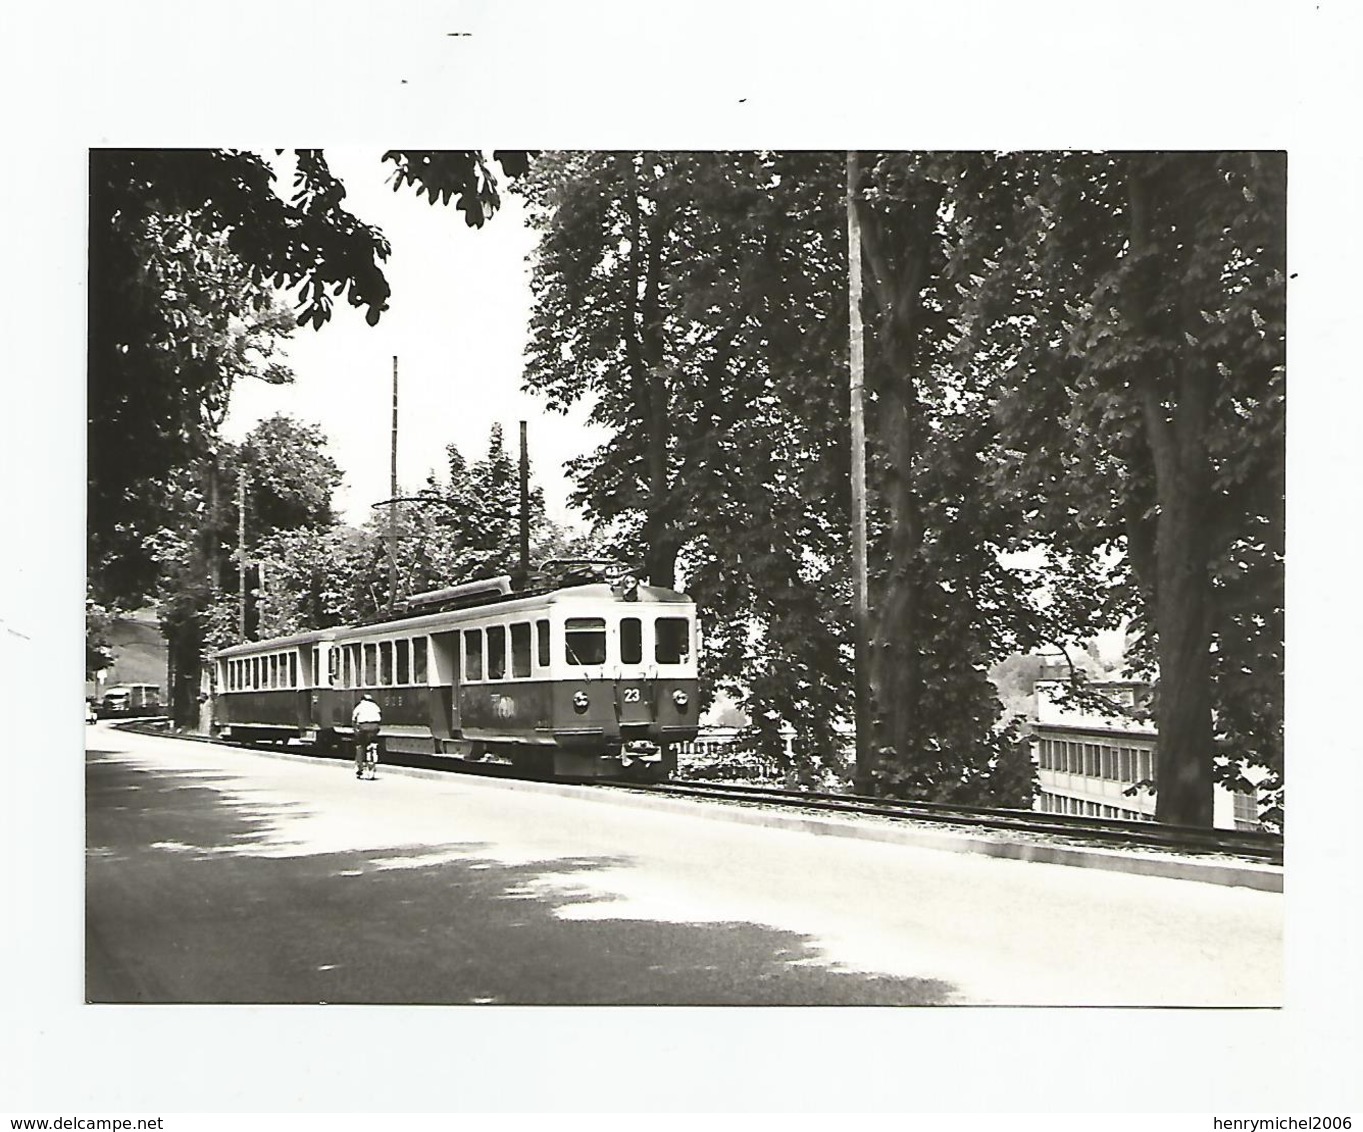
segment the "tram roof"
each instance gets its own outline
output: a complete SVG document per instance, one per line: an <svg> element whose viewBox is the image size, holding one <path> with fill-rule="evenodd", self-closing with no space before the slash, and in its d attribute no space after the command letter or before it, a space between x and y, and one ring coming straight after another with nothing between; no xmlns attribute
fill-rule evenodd
<svg viewBox="0 0 1363 1132"><path fill-rule="evenodd" d="M499 600L471 605L456 609L424 613L409 613L392 619L335 627L278 638L237 644L212 653L213 659L226 659L291 648L333 640L348 640L394 632L421 630L470 620L518 613L559 604L608 604L632 607L643 605L692 605L691 597L674 590L640 584L635 599L627 600L605 583L589 583L536 594L511 594Z"/></svg>

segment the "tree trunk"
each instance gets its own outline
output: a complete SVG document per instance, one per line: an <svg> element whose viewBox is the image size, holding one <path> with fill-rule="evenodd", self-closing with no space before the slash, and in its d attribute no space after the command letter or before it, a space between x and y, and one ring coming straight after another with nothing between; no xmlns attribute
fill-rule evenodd
<svg viewBox="0 0 1363 1132"><path fill-rule="evenodd" d="M905 208L906 229L891 242L876 213L859 204L863 254L871 269L871 289L879 310L879 325L873 341L877 356L867 371L879 373L874 432L887 465L884 501L889 527L883 577L871 612L872 658L870 677L874 716L874 772L883 780L914 779L921 745L922 658L918 639L921 609L923 518L913 479L921 437L917 385L920 350L922 290L929 281L929 254L940 191Z"/></svg>
<svg viewBox="0 0 1363 1132"><path fill-rule="evenodd" d="M1190 484L1161 484L1157 547L1157 594L1155 614L1159 661L1156 820L1183 825L1211 826L1213 819L1213 763L1214 743L1211 706L1210 609L1211 590L1203 544L1206 527L1198 493Z"/></svg>
<svg viewBox="0 0 1363 1132"><path fill-rule="evenodd" d="M675 588L675 564L681 541L675 524L670 472L672 422L670 414L670 372L665 362L664 328L660 297L664 247L671 215L663 203L654 201L654 211L648 216L633 157L626 159L631 243L624 348L643 438L645 490L643 494L645 572L651 585Z"/></svg>
<svg viewBox="0 0 1363 1132"><path fill-rule="evenodd" d="M922 681L921 660L918 645L921 577L922 517L911 479L916 456L913 423L914 394L911 375L905 374L893 388L881 390L880 440L890 466L884 500L889 518L884 574L872 612L872 697L875 707L874 736L878 767L881 772L898 770L912 772L919 738L919 705Z"/></svg>
<svg viewBox="0 0 1363 1132"><path fill-rule="evenodd" d="M1146 439L1153 457L1158 511L1154 552L1154 618L1158 663L1156 819L1162 822L1210 827L1213 822L1213 785L1214 743L1211 684L1211 616L1213 597L1209 566L1209 527L1212 478L1206 443L1213 379L1186 356L1178 356L1163 373L1151 369L1137 376ZM1149 242L1149 186L1135 174L1128 177L1131 247L1137 257L1146 252ZM1138 288L1126 296L1129 322L1140 338L1146 333L1146 299Z"/></svg>

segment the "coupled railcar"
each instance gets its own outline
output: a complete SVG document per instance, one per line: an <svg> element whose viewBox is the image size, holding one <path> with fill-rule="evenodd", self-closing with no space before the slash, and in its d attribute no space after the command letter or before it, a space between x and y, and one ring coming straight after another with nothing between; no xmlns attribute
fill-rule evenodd
<svg viewBox="0 0 1363 1132"><path fill-rule="evenodd" d="M508 759L528 774L581 778L617 776L626 771L664 778L676 768L670 744L694 739L698 728L697 675L698 631L694 604L679 592L632 583L587 582L518 595L504 576L409 599L407 614L396 619L232 646L214 654L214 722L219 735L249 742L305 741L327 749L352 742L351 711L362 694L369 693L383 710L383 749L475 760L496 756Z"/></svg>

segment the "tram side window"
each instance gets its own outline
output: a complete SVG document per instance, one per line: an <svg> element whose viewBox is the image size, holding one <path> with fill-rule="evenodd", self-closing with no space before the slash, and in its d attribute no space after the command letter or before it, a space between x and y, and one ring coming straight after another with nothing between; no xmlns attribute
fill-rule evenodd
<svg viewBox="0 0 1363 1132"><path fill-rule="evenodd" d="M489 680L495 680L504 679L506 672L506 630L504 626L492 626L487 628L487 676Z"/></svg>
<svg viewBox="0 0 1363 1132"><path fill-rule="evenodd" d="M385 686L393 684L393 643L389 641L384 641L379 643L380 671L380 683Z"/></svg>
<svg viewBox="0 0 1363 1132"><path fill-rule="evenodd" d="M297 653L291 652L288 656L288 665L289 687L296 688L299 686L298 676Z"/></svg>
<svg viewBox="0 0 1363 1132"><path fill-rule="evenodd" d="M606 631L604 618L568 618L565 625L565 645L568 663L584 666L605 664L606 655Z"/></svg>
<svg viewBox="0 0 1363 1132"><path fill-rule="evenodd" d="M328 651L328 670L329 682L334 685L339 683L341 679L341 650L334 647Z"/></svg>
<svg viewBox="0 0 1363 1132"><path fill-rule="evenodd" d="M410 642L405 639L395 641L396 661L396 683L403 685L410 683Z"/></svg>
<svg viewBox="0 0 1363 1132"><path fill-rule="evenodd" d="M531 627L528 621L511 625L511 657L513 678L529 677L531 673Z"/></svg>
<svg viewBox="0 0 1363 1132"><path fill-rule="evenodd" d="M278 686L278 663L279 659L276 654L271 654L268 659L268 685L272 690Z"/></svg>
<svg viewBox="0 0 1363 1132"><path fill-rule="evenodd" d="M683 663L689 655L690 643L690 627L688 618L670 617L662 617L657 620L655 629L656 635L655 655L657 663L666 664L674 664Z"/></svg>
<svg viewBox="0 0 1363 1132"><path fill-rule="evenodd" d="M427 640L424 636L412 640L412 658L413 682L419 685L424 685L427 681Z"/></svg>
<svg viewBox="0 0 1363 1132"><path fill-rule="evenodd" d="M464 630L464 662L463 675L465 680L470 681L483 680L483 631L479 629Z"/></svg>
<svg viewBox="0 0 1363 1132"><path fill-rule="evenodd" d="M361 683L360 645L356 644L348 646L349 677L348 681L349 687L358 687Z"/></svg>
<svg viewBox="0 0 1363 1132"><path fill-rule="evenodd" d="M620 637L621 663L633 665L642 663L642 623L640 619L635 617L621 618L620 627Z"/></svg>
<svg viewBox="0 0 1363 1132"><path fill-rule="evenodd" d="M537 620L536 625L537 651L538 664L542 669L550 666L550 624L548 620Z"/></svg>
<svg viewBox="0 0 1363 1132"><path fill-rule="evenodd" d="M362 677L363 685L367 687L377 686L377 656L378 652L376 643L365 643L363 647L363 670Z"/></svg>

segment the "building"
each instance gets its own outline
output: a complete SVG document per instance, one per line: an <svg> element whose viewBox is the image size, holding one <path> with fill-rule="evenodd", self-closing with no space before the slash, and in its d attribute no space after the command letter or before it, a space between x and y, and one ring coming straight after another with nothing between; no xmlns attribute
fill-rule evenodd
<svg viewBox="0 0 1363 1132"><path fill-rule="evenodd" d="M1155 748L1157 732L1153 721L1140 717L1150 702L1151 689L1148 683L1128 681L1089 681L1085 686L1115 705L1110 713L1060 702L1067 680L1046 678L1036 680L1033 722L1033 752L1040 790L1034 807L1042 811L1131 820L1154 820L1157 783ZM1214 788L1213 825L1225 829L1259 829L1257 793L1232 792L1219 785ZM1124 713L1134 709L1136 718Z"/></svg>

